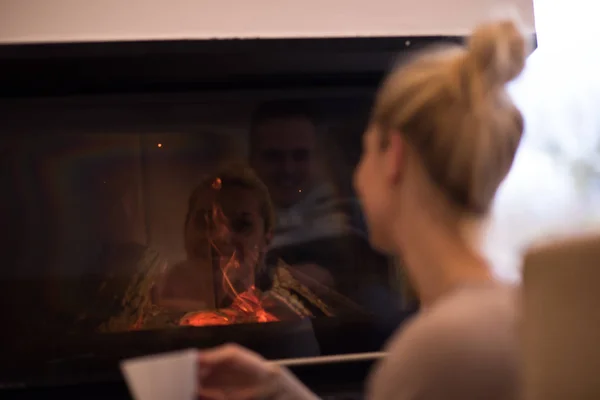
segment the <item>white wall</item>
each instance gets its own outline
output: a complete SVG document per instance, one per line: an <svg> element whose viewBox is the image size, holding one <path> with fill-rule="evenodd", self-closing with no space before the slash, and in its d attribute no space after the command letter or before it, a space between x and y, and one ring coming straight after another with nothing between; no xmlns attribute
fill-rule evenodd
<svg viewBox="0 0 600 400"><path fill-rule="evenodd" d="M598 16L600 12L600 2L592 0L534 0L536 23L538 34L538 42L540 47L545 46L555 49L571 49L575 47L583 48L595 45L598 49L597 41L600 36L600 24L598 24Z"/></svg>
<svg viewBox="0 0 600 400"><path fill-rule="evenodd" d="M533 0L363 0L197 0L0 0L0 43L136 40L279 37L311 37L425 35L465 35L478 23L490 16L491 10L508 4L516 8L529 27L533 28Z"/></svg>
<svg viewBox="0 0 600 400"><path fill-rule="evenodd" d="M498 194L485 247L498 275L509 280L518 280L520 276L521 255L532 243L583 232L600 230L600 112L600 42L600 26L596 19L600 6L597 2L586 0L535 0L537 34L539 47L529 59L525 72L510 88L514 99L525 117L525 135L513 167Z"/></svg>

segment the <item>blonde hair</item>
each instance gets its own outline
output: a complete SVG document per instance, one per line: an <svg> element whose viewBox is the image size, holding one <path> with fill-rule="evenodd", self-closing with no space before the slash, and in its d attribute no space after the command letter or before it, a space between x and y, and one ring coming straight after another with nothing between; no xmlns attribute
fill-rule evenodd
<svg viewBox="0 0 600 400"><path fill-rule="evenodd" d="M252 190L258 198L260 203L260 214L264 221L264 229L265 233L270 233L274 229L275 221L274 207L271 200L267 187L250 167L243 162L235 161L229 161L217 168L211 173L204 177L200 184L193 190L188 201L188 207L184 227L184 239L186 251L190 254L192 246L187 237L187 230L193 216L199 197L204 195L207 189L220 190L221 188L236 187Z"/></svg>
<svg viewBox="0 0 600 400"><path fill-rule="evenodd" d="M524 67L528 47L523 35L515 22L509 20L482 25L475 30L466 47L449 47L423 53L407 64L393 71L378 92L371 123L382 132L382 146L386 146L390 134L399 133L417 152L433 182L438 186L452 204L464 212L477 215L485 214L489 209L497 189L511 167L524 127L523 117L505 91L505 84L519 75Z"/></svg>

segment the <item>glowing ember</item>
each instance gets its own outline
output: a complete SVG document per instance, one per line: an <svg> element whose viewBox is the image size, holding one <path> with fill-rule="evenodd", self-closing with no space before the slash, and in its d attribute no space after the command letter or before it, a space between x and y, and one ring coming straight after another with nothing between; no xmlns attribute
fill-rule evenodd
<svg viewBox="0 0 600 400"><path fill-rule="evenodd" d="M250 290L240 294L236 297L232 306L221 310L190 313L182 318L180 325L198 327L203 326L226 325L240 323L261 323L278 321L278 318L264 310L258 297L254 290Z"/></svg>
<svg viewBox="0 0 600 400"><path fill-rule="evenodd" d="M222 180L218 177L213 181L212 186L213 188L217 190L221 189L222 185Z"/></svg>

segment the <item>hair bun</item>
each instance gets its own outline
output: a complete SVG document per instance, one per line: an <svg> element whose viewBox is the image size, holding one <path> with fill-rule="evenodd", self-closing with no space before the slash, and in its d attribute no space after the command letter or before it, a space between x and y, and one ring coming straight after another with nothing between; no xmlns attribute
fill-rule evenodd
<svg viewBox="0 0 600 400"><path fill-rule="evenodd" d="M506 84L518 76L524 68L527 54L527 43L519 26L514 20L505 20L503 21L490 23L479 26L473 33L470 39L468 49L468 57L472 62L475 69L486 81L491 86L498 86Z"/></svg>

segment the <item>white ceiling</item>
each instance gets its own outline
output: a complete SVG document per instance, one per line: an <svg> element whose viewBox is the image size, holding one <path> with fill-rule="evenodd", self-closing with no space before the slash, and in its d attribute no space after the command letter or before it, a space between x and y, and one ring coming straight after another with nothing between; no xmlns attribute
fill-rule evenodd
<svg viewBox="0 0 600 400"><path fill-rule="evenodd" d="M468 34L474 26L493 15L498 9L515 8L532 32L534 24L532 0L372 0L256 0L243 2L238 0L113 0L92 1L72 0L0 0L0 43L30 43L141 40L160 40L238 38L332 37L363 36L432 36L445 35L460 36Z"/></svg>

